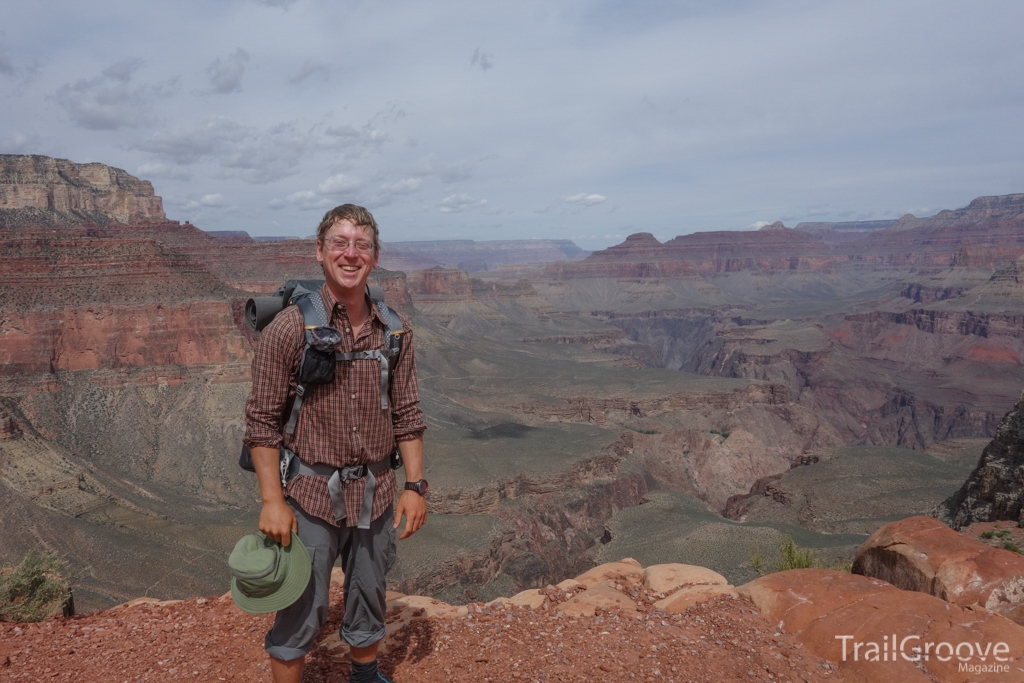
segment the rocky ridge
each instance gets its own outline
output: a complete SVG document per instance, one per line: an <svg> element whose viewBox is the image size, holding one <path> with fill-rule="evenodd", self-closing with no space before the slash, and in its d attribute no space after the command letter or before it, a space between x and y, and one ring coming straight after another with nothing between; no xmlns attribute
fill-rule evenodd
<svg viewBox="0 0 1024 683"><path fill-rule="evenodd" d="M1021 474L1024 463L1024 394L1013 408L1004 418L997 429L995 437L984 450L976 468L962 487L937 510L940 517L946 520L956 529L978 522L992 522L1004 520L1020 523L1024 520L1024 490L1021 485Z"/></svg>
<svg viewBox="0 0 1024 683"><path fill-rule="evenodd" d="M109 217L121 223L150 219L165 219L161 198L156 196L152 184L148 181L138 179L121 170L98 163L78 164L65 159L57 159L36 155L17 155L1 154L0 159L0 210L15 210L32 214L31 210L49 210L67 214L102 218Z"/></svg>

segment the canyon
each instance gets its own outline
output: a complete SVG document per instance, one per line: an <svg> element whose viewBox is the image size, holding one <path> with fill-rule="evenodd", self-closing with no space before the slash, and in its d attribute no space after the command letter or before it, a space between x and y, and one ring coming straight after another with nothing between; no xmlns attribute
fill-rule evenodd
<svg viewBox="0 0 1024 683"><path fill-rule="evenodd" d="M433 513L427 526L401 545L392 587L449 601L486 600L576 577L598 563L629 556L647 565L678 561L707 566L737 585L755 578L751 553L773 554L786 533L834 561L851 559L856 548L885 521L931 511L960 487L1024 387L1024 195L979 198L963 209L890 222L696 233L660 242L647 232L631 235L621 244L589 255L563 241L387 243L374 280L415 328ZM318 277L312 240L256 241L244 234L216 235L166 217L151 185L114 168L44 158L0 154L0 522L6 530L0 561L12 565L30 548L42 545L80 566L75 603L89 611L141 596L174 599L220 593L228 572L223 560L235 539L254 528L258 506L254 478L236 465L254 335L241 316L248 296L273 292L285 279ZM858 485L825 494L820 486L836 477Z"/></svg>

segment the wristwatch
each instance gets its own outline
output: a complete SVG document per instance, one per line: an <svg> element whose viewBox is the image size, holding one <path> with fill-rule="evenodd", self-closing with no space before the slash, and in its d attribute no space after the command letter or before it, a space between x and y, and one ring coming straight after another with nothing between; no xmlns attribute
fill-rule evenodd
<svg viewBox="0 0 1024 683"><path fill-rule="evenodd" d="M428 491L428 483L426 479L421 479L415 482L406 482L404 488L407 490L411 490L417 492L420 496L425 496Z"/></svg>

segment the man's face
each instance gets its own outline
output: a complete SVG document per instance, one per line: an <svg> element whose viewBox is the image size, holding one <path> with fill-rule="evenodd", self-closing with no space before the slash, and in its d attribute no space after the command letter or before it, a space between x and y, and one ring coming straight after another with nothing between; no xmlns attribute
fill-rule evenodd
<svg viewBox="0 0 1024 683"><path fill-rule="evenodd" d="M373 268L377 266L378 254L373 248L372 234L363 227L355 225L348 219L337 220L325 233L323 241L317 243L317 259L322 263L327 283L342 292L362 292ZM362 250L367 244L371 247L369 251ZM348 244L341 248L343 242Z"/></svg>

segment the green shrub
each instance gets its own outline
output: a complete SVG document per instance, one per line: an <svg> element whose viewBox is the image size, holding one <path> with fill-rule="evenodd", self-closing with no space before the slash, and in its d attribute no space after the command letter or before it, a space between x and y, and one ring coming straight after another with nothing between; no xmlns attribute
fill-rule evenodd
<svg viewBox="0 0 1024 683"><path fill-rule="evenodd" d="M814 568L849 572L853 564L848 560L843 560L827 566L815 558L814 549L803 549L795 543L792 534L788 534L779 546L780 558L774 569L768 569L760 550L756 550L750 557L752 567L759 576L763 576L769 573L793 569Z"/></svg>
<svg viewBox="0 0 1024 683"><path fill-rule="evenodd" d="M997 530L998 529L993 529L981 533L979 537L985 540L990 540L994 538L1006 538L1010 536L1011 532L1005 529Z"/></svg>
<svg viewBox="0 0 1024 683"><path fill-rule="evenodd" d="M1002 548L1007 550L1021 554L1024 554L1024 550L1011 541L1004 541Z"/></svg>
<svg viewBox="0 0 1024 683"><path fill-rule="evenodd" d="M796 544L791 534L787 534L786 538L780 546L781 558L778 564L777 571L781 571L793 569L814 568L816 564L813 550L809 549L803 550Z"/></svg>
<svg viewBox="0 0 1024 683"><path fill-rule="evenodd" d="M60 612L62 607L71 595L71 581L66 564L55 556L47 552L30 551L18 566L3 569L0 575L0 620L31 622L44 620Z"/></svg>

